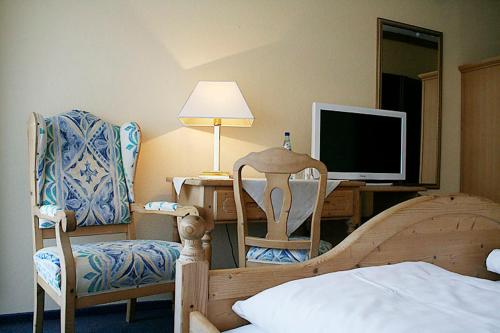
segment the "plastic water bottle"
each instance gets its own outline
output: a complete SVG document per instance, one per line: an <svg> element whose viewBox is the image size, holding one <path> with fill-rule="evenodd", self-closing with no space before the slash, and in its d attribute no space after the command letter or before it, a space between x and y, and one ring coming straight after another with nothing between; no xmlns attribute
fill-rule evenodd
<svg viewBox="0 0 500 333"><path fill-rule="evenodd" d="M285 132L284 135L285 136L283 144L283 148L288 149L286 150L292 151L292 147L290 137L290 132Z"/></svg>
<svg viewBox="0 0 500 333"><path fill-rule="evenodd" d="M284 134L285 138L284 136L283 148L288 149L286 150L292 151L292 147L290 137L290 132L285 132ZM295 174L291 174L290 177L290 179L296 179L296 175Z"/></svg>

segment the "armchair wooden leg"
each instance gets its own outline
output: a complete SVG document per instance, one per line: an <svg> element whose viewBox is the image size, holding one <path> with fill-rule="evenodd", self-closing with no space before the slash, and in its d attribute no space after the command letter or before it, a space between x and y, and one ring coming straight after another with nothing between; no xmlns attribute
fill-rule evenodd
<svg viewBox="0 0 500 333"><path fill-rule="evenodd" d="M66 300L61 308L61 333L72 333L76 330L74 330L75 318L75 304L74 299L71 301Z"/></svg>
<svg viewBox="0 0 500 333"><path fill-rule="evenodd" d="M127 306L126 319L127 323L128 323L132 322L135 318L135 312L137 300L136 298L132 298L127 301Z"/></svg>
<svg viewBox="0 0 500 333"><path fill-rule="evenodd" d="M44 308L45 292L41 286L37 282L37 277L35 273L34 301L33 333L39 333L43 332L43 322Z"/></svg>

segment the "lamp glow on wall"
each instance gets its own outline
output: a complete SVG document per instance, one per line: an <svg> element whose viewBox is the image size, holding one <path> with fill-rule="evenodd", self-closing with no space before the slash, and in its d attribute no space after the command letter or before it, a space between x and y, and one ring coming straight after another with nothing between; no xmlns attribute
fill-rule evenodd
<svg viewBox="0 0 500 333"><path fill-rule="evenodd" d="M213 170L204 172L200 175L206 177L228 177L229 173L220 171L220 126L245 127L249 127L252 125L254 118L236 82L232 81L199 81L177 117L186 126L214 126L214 131Z"/></svg>

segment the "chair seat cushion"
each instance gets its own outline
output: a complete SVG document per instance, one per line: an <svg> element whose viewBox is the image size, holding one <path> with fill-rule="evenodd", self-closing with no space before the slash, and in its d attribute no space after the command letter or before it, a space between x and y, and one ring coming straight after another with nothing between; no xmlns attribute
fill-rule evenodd
<svg viewBox="0 0 500 333"><path fill-rule="evenodd" d="M75 260L77 294L82 295L110 291L116 288L131 288L147 284L169 281L175 280L175 263L180 254L182 245L177 243L157 240L123 240L73 245L72 249ZM35 253L34 258L35 267L40 277L59 293L61 288L61 269L58 251L56 247L46 247Z"/></svg>
<svg viewBox="0 0 500 333"><path fill-rule="evenodd" d="M262 263L283 264L290 264L302 262L309 260L309 249L298 250L282 249L277 249L258 247L252 246L247 253L247 261L252 262ZM319 255L323 254L327 252L332 249L332 244L328 242L321 240L319 246ZM294 240L308 239L307 237L292 237L289 239Z"/></svg>

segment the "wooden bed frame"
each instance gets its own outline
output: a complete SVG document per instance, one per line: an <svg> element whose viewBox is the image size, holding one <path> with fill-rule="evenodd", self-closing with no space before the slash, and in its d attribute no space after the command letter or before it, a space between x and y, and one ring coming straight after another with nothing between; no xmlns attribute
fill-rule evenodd
<svg viewBox="0 0 500 333"><path fill-rule="evenodd" d="M208 263L204 260L201 239L204 234L204 222L198 217L189 217L182 220L179 230L186 242L180 258L177 262L175 317L175 333L218 332L244 325L245 321L234 313L231 308L235 301L247 298L261 291L288 281L338 271L362 267L391 264L407 261L425 261L457 273L493 280L500 280L500 275L486 271L485 259L492 250L500 247L500 205L486 199L461 194L445 196L423 196L399 204L379 214L364 224L326 254L300 264L213 270L208 270Z"/></svg>

